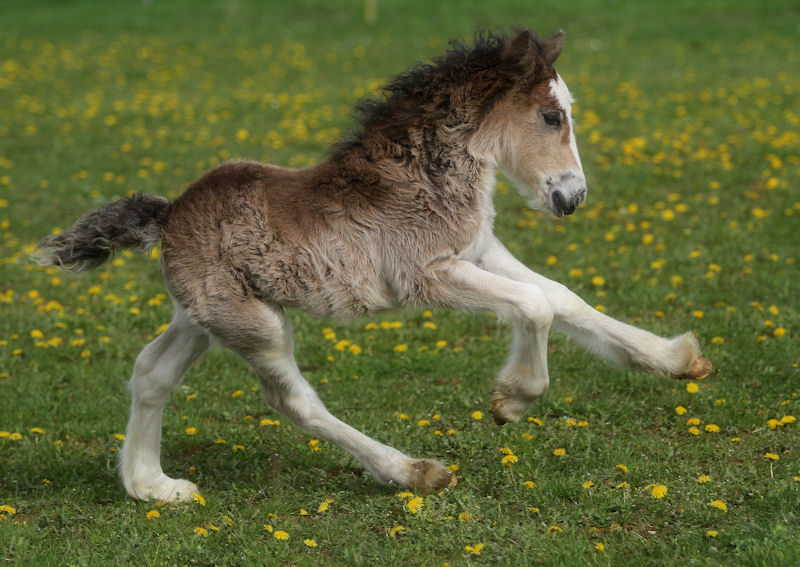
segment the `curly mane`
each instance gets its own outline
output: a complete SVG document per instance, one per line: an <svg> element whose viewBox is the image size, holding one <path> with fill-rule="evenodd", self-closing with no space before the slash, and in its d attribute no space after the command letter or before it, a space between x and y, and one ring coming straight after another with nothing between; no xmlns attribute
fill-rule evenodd
<svg viewBox="0 0 800 567"><path fill-rule="evenodd" d="M477 32L471 47L460 40L451 41L449 50L443 55L432 59L430 63L419 62L406 72L400 74L382 87L382 95L361 100L355 108L356 123L351 132L334 150L334 155L339 155L355 147L363 145L367 138L383 138L382 142L407 146L410 130L429 130L444 127L451 130L470 131L477 127L483 117L502 96L518 81L521 75L531 73L531 62L537 71L547 66L543 60L546 44L533 32L528 36L536 47L539 55L534 62L520 60L508 54L510 37L507 33ZM537 81L545 79L536 71Z"/></svg>

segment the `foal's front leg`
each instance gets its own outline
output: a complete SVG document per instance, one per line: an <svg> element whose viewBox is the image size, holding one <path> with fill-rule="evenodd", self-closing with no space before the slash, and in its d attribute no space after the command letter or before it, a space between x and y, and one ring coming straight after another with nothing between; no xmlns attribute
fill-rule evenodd
<svg viewBox="0 0 800 567"><path fill-rule="evenodd" d="M538 286L545 294L554 310L554 328L570 335L590 350L622 366L642 369L654 373L684 379L699 379L705 377L710 371L712 363L700 355L699 347L693 333L687 333L668 339L616 320L592 308L573 292L563 285L534 272L514 258L496 238L485 252L479 262L480 266L493 273Z"/></svg>
<svg viewBox="0 0 800 567"><path fill-rule="evenodd" d="M547 361L547 339L553 316L553 309L544 292L535 284L517 281L484 270L469 262L456 260L441 267L437 274L440 285L435 291L437 303L457 310L478 311L492 311L501 318L513 322L514 336L511 355L497 379L491 395L491 408L495 421L499 424L511 421L518 421L528 410L534 401L545 392L549 384Z"/></svg>

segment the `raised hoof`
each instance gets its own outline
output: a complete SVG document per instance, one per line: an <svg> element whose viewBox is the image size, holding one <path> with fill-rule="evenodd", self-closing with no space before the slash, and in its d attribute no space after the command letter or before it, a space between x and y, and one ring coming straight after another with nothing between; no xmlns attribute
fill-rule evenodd
<svg viewBox="0 0 800 567"><path fill-rule="evenodd" d="M693 363L692 368L687 372L683 374L675 376L674 378L682 380L700 380L708 376L712 368L712 362L703 356L698 356Z"/></svg>

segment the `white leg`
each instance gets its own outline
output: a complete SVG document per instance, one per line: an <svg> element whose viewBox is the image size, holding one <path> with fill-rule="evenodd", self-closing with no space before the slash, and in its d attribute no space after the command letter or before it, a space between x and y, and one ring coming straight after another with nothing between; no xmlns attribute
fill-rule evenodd
<svg viewBox="0 0 800 567"><path fill-rule="evenodd" d="M549 384L547 361L547 338L553 317L553 309L545 294L536 284L521 282L486 271L468 262L461 261L445 265L437 274L439 281L447 287L437 290L439 297L434 301L446 307L471 311L492 311L513 323L514 335L511 354L505 366L499 375L492 392L491 406L495 421L500 424L510 421L517 421L527 412L534 400L545 392Z"/></svg>
<svg viewBox="0 0 800 567"><path fill-rule="evenodd" d="M681 378L701 378L710 371L711 363L701 356L696 339L690 332L671 339L663 338L646 331L613 319L594 309L566 287L534 272L515 259L496 238L486 251L479 263L487 270L516 280L535 284L543 290L554 310L554 328L570 335L590 350L620 365L642 369L650 372Z"/></svg>
<svg viewBox="0 0 800 567"><path fill-rule="evenodd" d="M448 486L454 478L441 463L431 460L413 459L393 448L376 441L333 416L324 405L312 387L302 376L294 359L290 326L281 307L252 301L237 310L239 315L234 326L228 322L216 321L209 324L212 331L225 345L240 354L250 363L258 377L264 396L269 403L298 426L340 447L355 457L374 478L383 483L390 483L417 489L439 489Z"/></svg>
<svg viewBox="0 0 800 567"><path fill-rule="evenodd" d="M209 346L209 338L206 332L192 322L181 308L177 306L170 326L163 333L144 348L136 360L130 386L132 396L131 413L121 454L120 471L125 488L132 497L145 500L178 501L190 500L197 489L190 481L170 478L163 473L160 461L161 432L163 407L169 394L177 385L186 371Z"/></svg>

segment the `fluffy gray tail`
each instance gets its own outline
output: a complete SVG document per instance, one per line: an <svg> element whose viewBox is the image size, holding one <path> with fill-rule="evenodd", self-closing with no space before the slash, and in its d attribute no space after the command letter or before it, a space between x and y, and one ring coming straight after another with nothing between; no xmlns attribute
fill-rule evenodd
<svg viewBox="0 0 800 567"><path fill-rule="evenodd" d="M153 247L161 238L160 226L166 218L169 204L169 200L163 197L139 193L131 197L120 199L82 217L70 228L64 232L47 236L38 242L34 256L40 265L55 265L67 271L79 272L95 268L110 258L117 249L131 248L141 251L146 251Z"/></svg>

